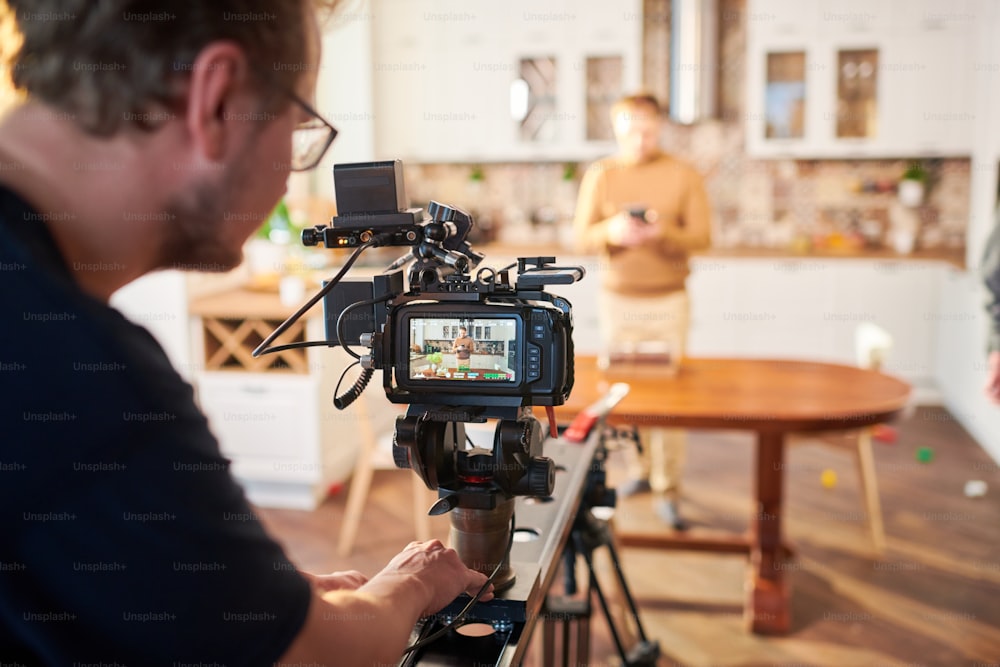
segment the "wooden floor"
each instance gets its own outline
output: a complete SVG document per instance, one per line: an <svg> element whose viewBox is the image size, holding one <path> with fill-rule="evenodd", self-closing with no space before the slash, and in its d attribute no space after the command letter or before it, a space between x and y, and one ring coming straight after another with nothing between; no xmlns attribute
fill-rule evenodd
<svg viewBox="0 0 1000 667"><path fill-rule="evenodd" d="M876 444L876 460L887 534L887 552L880 558L873 555L853 460L848 451L805 440L791 447L786 458L786 536L796 550L796 558L785 566L792 585L793 631L783 638L757 637L743 630L742 609L745 560L737 556L627 549L622 552L625 574L640 606L648 635L659 640L665 654L660 665L736 667L766 665L1000 667L1000 469L943 409L922 407L897 424L900 437L895 444ZM354 554L344 559L336 556L336 538L343 514L346 493L337 493L315 512L260 510L262 519L303 569L319 572L352 569L372 574L413 537L410 482L407 471L377 471ZM753 448L749 434L693 431L689 436L684 508L696 531L744 531L751 508L750 491ZM594 616L590 665L618 665L602 617ZM649 498L637 497L620 504L616 521L655 522ZM966 481L985 480L990 487L985 497L972 499L962 493ZM823 488L819 475L828 468L838 475L834 488ZM918 447L932 447L933 461L921 464L915 457ZM434 519L435 536L447 538L447 519ZM612 455L612 480L621 478L621 455Z"/></svg>

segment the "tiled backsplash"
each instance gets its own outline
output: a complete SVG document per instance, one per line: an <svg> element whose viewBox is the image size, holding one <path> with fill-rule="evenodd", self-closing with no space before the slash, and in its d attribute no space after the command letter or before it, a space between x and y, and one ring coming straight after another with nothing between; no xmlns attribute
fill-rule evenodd
<svg viewBox="0 0 1000 667"><path fill-rule="evenodd" d="M672 128L667 132L672 152L694 163L705 177L713 207L713 244L718 247L746 247L799 248L815 245L834 247L889 245L889 231L911 219L917 231L918 248L963 248L969 211L970 160L954 158L924 163L929 173L924 202L914 209L900 205L895 189L909 162L905 160L752 160L745 157L733 137L740 129L717 121L692 128ZM583 164L519 163L473 166L461 164L406 165L406 182L411 201L421 206L431 199L466 208L476 217L478 229L474 242L560 242L570 246L570 228Z"/></svg>
<svg viewBox="0 0 1000 667"><path fill-rule="evenodd" d="M904 155L895 160L758 160L748 158L743 149L745 103L742 72L745 55L745 0L720 0L720 119L689 126L668 125L661 143L667 151L693 163L705 177L713 207L713 243L718 247L797 247L812 245L843 246L888 244L891 229L902 226L916 227L918 248L964 247L969 210L970 160L962 159L923 161L929 175L924 203L911 209L900 204L894 190L910 161ZM537 163L501 163L472 166L465 164L406 164L406 182L411 201L423 205L431 198L469 209L480 225L475 242L571 242L570 229L579 179L587 164ZM644 70L648 88L663 97L667 50L660 47L670 25L666 0L645 0Z"/></svg>
<svg viewBox="0 0 1000 667"><path fill-rule="evenodd" d="M463 208L472 213L477 225L472 239L474 243L499 241L507 243L556 242L570 242L569 229L575 207L579 181L577 164L543 163L519 163L515 164L492 164L480 166L441 164L405 164L405 181L409 198L414 205L424 206L431 199ZM477 174L482 174L482 180L474 180Z"/></svg>

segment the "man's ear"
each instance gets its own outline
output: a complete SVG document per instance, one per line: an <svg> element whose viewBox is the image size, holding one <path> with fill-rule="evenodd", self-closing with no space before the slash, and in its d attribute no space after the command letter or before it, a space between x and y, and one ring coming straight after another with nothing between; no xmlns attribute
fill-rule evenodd
<svg viewBox="0 0 1000 667"><path fill-rule="evenodd" d="M232 114L237 103L236 97L248 80L249 69L244 50L234 42L220 41L211 43L200 52L193 65L188 91L185 121L196 151L207 162L220 162L225 154L228 143L232 142L234 125L226 113Z"/></svg>

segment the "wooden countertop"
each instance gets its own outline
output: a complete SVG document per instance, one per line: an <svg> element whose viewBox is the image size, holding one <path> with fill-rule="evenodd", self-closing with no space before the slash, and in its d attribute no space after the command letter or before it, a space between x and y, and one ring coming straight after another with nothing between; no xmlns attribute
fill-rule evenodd
<svg viewBox="0 0 1000 667"><path fill-rule="evenodd" d="M853 251L812 250L807 253L798 253L778 248L712 248L693 254L692 260L721 259L771 259L783 261L856 259L894 261L941 261L960 269L965 269L965 248L918 250L908 255L900 255L888 249ZM298 305L286 306L280 302L276 283L273 289L259 289L243 286L192 299L188 310L195 315L240 318L251 316L269 319L283 319L290 315L319 288L316 284L307 284L306 295ZM525 245L503 244L488 244L474 248L485 255L484 265L497 267L497 262L523 256L555 256L557 264L564 260L579 261L581 255L556 244ZM368 267L357 267L348 273L348 278L366 277L381 270ZM308 317L319 316L323 311L318 303L309 313ZM328 270L331 275L336 272L336 267Z"/></svg>
<svg viewBox="0 0 1000 667"><path fill-rule="evenodd" d="M194 315L218 318L228 318L239 319L252 318L284 320L298 309L316 290L307 289L307 295L297 304L289 306L282 303L276 291L255 290L246 288L237 288L195 298L189 302L189 312ZM318 303L306 314L306 318L322 316L322 304Z"/></svg>
<svg viewBox="0 0 1000 667"><path fill-rule="evenodd" d="M790 260L801 259L864 259L910 261L916 260L929 261L943 261L961 269L965 268L966 248L945 248L918 250L906 255L901 255L888 248L857 250L832 250L814 249L800 253L780 248L712 248L694 254L696 258L769 258Z"/></svg>
<svg viewBox="0 0 1000 667"><path fill-rule="evenodd" d="M743 247L717 247L694 253L692 259L714 258L723 259L785 259L789 260L826 259L864 259L910 261L942 261L961 269L966 268L966 248L944 248L917 250L907 255L901 255L888 248L856 250L836 250L812 249L806 252L797 252L783 248ZM492 257L555 256L558 262L561 257L580 257L573 249L556 244L515 244L497 243L474 247L486 255L485 262L490 263Z"/></svg>

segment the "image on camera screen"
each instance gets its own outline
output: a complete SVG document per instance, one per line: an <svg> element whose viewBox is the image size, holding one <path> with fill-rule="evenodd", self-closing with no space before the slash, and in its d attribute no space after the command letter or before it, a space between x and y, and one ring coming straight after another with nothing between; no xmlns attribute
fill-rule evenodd
<svg viewBox="0 0 1000 667"><path fill-rule="evenodd" d="M408 377L413 380L446 380L472 382L517 382L517 342L518 320L509 318L412 317L409 321L409 360Z"/></svg>

